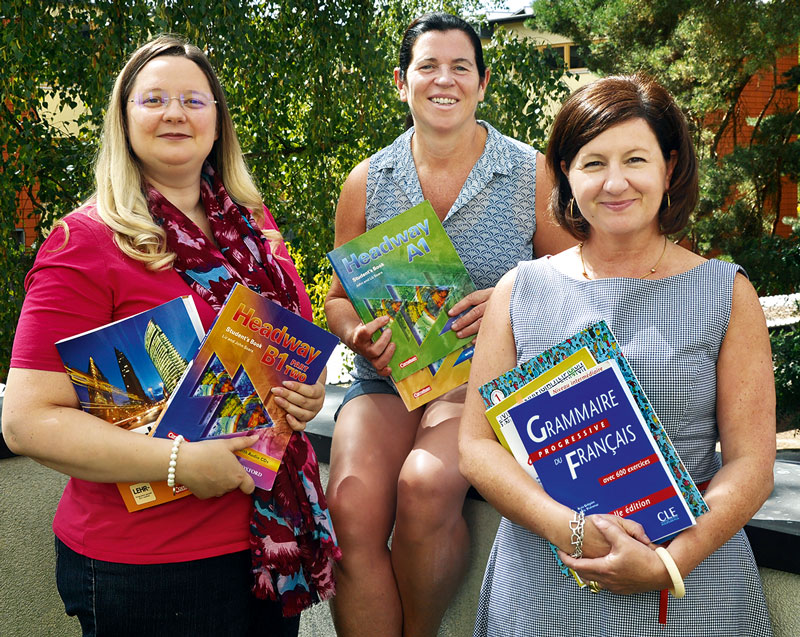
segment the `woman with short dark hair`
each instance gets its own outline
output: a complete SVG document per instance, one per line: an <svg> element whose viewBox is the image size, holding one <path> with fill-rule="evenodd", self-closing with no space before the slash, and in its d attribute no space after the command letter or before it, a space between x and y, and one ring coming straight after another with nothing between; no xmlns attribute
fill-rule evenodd
<svg viewBox="0 0 800 637"><path fill-rule="evenodd" d="M335 276L325 305L330 328L356 353L354 378L337 418L331 453L331 472L327 492L343 555L337 574L337 595L332 604L338 634L390 637L436 635L443 615L460 582L468 561L468 537L462 509L468 485L457 469L457 428L463 405L464 386L451 391L408 413L389 377L388 363L394 351L387 329L374 344L371 337L388 323L385 316L363 325ZM546 215L547 180L542 169L544 157L530 147L500 134L490 124L476 119L476 107L483 98L491 74L484 64L480 40L472 27L456 16L436 12L413 20L403 37L395 80L401 100L407 102L414 125L390 145L355 167L343 186L336 215L336 246L429 199L478 289L451 308L451 316L467 312L452 325L460 338L476 334L486 301L499 277L521 260L558 251L574 241ZM391 552L386 544L393 529Z"/></svg>
<svg viewBox="0 0 800 637"><path fill-rule="evenodd" d="M705 259L671 242L666 234L682 229L697 199L697 165L683 117L668 93L651 79L637 75L603 78L576 91L565 103L554 121L547 154L548 164L558 175L550 203L558 220L582 243L557 255L523 263L502 278L489 302L475 354L460 435L460 464L463 474L503 516L482 584L475 636L625 635L648 636L722 635L744 637L772 635L756 564L742 528L771 493L775 452L775 397L769 338L757 295L742 269L733 263ZM681 458L711 509L664 548L651 544L640 525L627 518L574 511L551 498L499 444L485 416L479 387L602 319L607 322ZM557 546L560 559L597 593L592 593L561 573L549 545ZM667 602L667 588L677 596ZM723 454L714 454L718 440Z"/></svg>
<svg viewBox="0 0 800 637"><path fill-rule="evenodd" d="M669 94L659 85L643 76L609 77L576 90L572 98L566 102L553 126L547 151L547 162L556 179L556 185L551 194L550 206L557 221L579 240L587 239L589 231L588 222L573 210L570 214L570 203L573 198L567 174L562 168L562 162L569 166L582 146L601 133L624 121L639 118L646 121L656 137L665 162L669 162L672 152L682 159L674 165L670 178L669 198L665 197L659 209L660 229L667 235L677 233L685 227L698 200L698 184L697 161L685 118Z"/></svg>

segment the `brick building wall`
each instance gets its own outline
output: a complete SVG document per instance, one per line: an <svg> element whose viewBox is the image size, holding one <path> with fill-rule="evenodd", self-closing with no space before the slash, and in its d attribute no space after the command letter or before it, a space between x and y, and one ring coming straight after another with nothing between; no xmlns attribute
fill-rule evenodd
<svg viewBox="0 0 800 637"><path fill-rule="evenodd" d="M780 89L773 94L776 77L779 84L783 81L783 74L798 63L798 47L795 45L787 50L778 60L776 76L770 72L763 72L756 75L749 81L743 91L732 123L727 128L718 145L718 154L722 156L732 151L735 144L748 144L754 128L750 123L757 119L768 102L770 103L763 114L770 115L781 109L786 110L796 109L798 105L798 90ZM781 183L779 218L789 216L796 217L798 210L798 185L784 176ZM779 221L776 227L776 232L779 236L788 237L791 231L791 227Z"/></svg>
<svg viewBox="0 0 800 637"><path fill-rule="evenodd" d="M31 247L36 237L36 225L37 219L31 215L34 209L33 203L27 193L22 192L18 197L17 201L18 219L16 227L24 232L24 239L26 247Z"/></svg>

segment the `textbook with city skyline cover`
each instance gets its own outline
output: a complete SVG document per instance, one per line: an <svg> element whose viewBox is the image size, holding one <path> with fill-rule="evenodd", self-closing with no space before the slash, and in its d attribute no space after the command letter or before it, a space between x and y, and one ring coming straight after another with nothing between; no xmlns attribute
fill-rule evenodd
<svg viewBox="0 0 800 637"><path fill-rule="evenodd" d="M425 201L381 224L328 253L328 257L338 278L362 321L367 323L380 316L389 315L391 320L385 329L390 328L396 349L389 365L392 369L392 379L399 382L468 345L472 338L459 339L450 327L457 318L448 316L448 309L475 289L470 277L430 203ZM375 333L374 340L379 339L380 333Z"/></svg>
<svg viewBox="0 0 800 637"><path fill-rule="evenodd" d="M150 435L158 418L198 348L205 332L191 296L177 298L140 313L59 341L55 345L75 390L82 410L127 430L141 434ZM189 495L189 491L183 487L174 491L163 481L154 482L118 483L117 486L128 511L133 512L168 502Z"/></svg>
<svg viewBox="0 0 800 637"><path fill-rule="evenodd" d="M220 437L233 437L259 432L261 437L253 446L235 453L259 489L271 489L292 430L286 420L286 411L275 402L271 389L286 380L312 384L317 381L339 339L332 334L242 285L237 283L230 293L192 362L173 393L156 427L154 436L173 439L179 435L190 441Z"/></svg>

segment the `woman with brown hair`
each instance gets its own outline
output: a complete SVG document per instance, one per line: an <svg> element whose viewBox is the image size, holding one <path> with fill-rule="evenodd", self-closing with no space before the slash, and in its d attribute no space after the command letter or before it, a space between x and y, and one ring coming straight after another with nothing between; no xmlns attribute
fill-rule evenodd
<svg viewBox="0 0 800 637"><path fill-rule="evenodd" d="M669 94L654 81L638 76L603 78L576 91L563 105L553 125L546 161L557 176L550 203L557 220L581 243L555 256L521 264L502 278L490 300L479 335L460 434L460 466L463 474L503 516L483 582L475 632L476 636L567 635L720 635L746 637L772 634L756 565L742 527L770 495L775 447L774 381L766 323L753 287L737 264L705 259L671 242L667 235L683 229L698 198L697 164L685 120ZM704 496L710 510L663 549L651 544L638 523L611 515L582 515L550 498L498 442L488 424L477 388L601 319L608 324L695 483L708 483ZM599 592L595 594L561 574L547 542L557 546L560 559ZM665 589L672 589L678 598L666 602ZM721 459L714 451L719 440Z"/></svg>

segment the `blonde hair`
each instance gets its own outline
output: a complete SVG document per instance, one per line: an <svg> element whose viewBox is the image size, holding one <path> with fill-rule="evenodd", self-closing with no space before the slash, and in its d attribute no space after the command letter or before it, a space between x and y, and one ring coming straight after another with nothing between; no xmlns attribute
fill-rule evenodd
<svg viewBox="0 0 800 637"><path fill-rule="evenodd" d="M217 129L219 134L207 159L219 175L228 193L234 202L250 210L259 222L263 219L263 201L245 163L221 86L205 54L198 48L175 36L161 35L138 48L131 56L117 78L110 97L102 133L101 146L95 162L96 191L94 197L97 212L102 221L113 231L115 242L123 253L134 259L145 263L148 269L157 270L170 267L176 256L167 249L165 231L151 218L143 188L143 177L139 163L129 144L126 115L129 96L138 73L152 59L163 56L184 57L194 62L206 75L217 103ZM272 231L267 238L274 240Z"/></svg>

